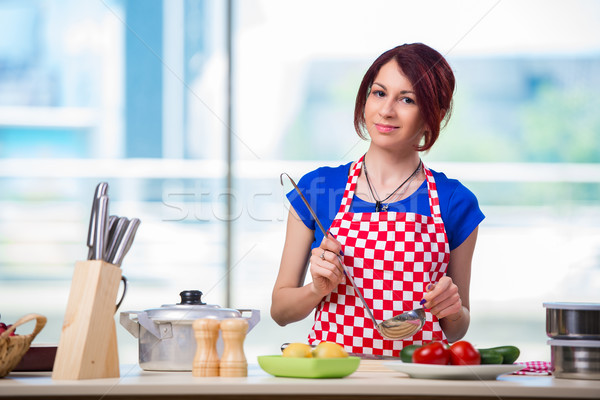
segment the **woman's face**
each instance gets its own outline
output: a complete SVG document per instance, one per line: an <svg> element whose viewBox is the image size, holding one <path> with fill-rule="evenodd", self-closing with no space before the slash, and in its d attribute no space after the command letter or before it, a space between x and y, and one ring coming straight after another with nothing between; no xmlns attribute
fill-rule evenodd
<svg viewBox="0 0 600 400"><path fill-rule="evenodd" d="M420 113L418 102L411 83L401 70L396 61L392 60L382 67L374 80L365 105L365 117L366 127L373 143L383 147L393 147L408 150L414 150L414 146L419 145L425 129L425 125Z"/></svg>

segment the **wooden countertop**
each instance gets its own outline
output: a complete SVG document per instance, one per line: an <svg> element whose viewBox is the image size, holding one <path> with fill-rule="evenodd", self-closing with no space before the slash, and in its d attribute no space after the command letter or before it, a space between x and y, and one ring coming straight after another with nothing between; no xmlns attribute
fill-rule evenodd
<svg viewBox="0 0 600 400"><path fill-rule="evenodd" d="M530 376L502 375L496 380L457 380L413 379L402 373L380 368L365 368L366 362L353 375L340 379L299 379L274 377L262 371L257 364L250 364L247 378L205 378L193 377L190 372L154 372L141 370L138 365L121 365L121 378L68 381L52 380L50 372L14 372L0 379L0 397L28 399L39 398L63 398L68 395L70 399L129 399L166 398L173 399L210 398L231 399L239 397L246 399L272 399L284 397L288 399L363 398L371 399L386 398L456 399L460 398L497 399L596 399L600 398L600 381L558 379L548 376Z"/></svg>

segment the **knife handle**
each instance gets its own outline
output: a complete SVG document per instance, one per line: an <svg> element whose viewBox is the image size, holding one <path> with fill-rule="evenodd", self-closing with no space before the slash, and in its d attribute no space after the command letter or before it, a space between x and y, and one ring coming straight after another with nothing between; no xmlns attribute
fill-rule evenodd
<svg viewBox="0 0 600 400"><path fill-rule="evenodd" d="M91 249L94 244L95 234L95 229L97 213L98 201L101 196L107 195L108 191L108 182L100 182L96 187L93 200L88 231L87 246Z"/></svg>
<svg viewBox="0 0 600 400"><path fill-rule="evenodd" d="M109 199L107 195L102 195L98 200L97 214L96 217L94 235L94 260L103 260L106 246L105 237L105 233L107 229L108 223L108 203Z"/></svg>
<svg viewBox="0 0 600 400"><path fill-rule="evenodd" d="M124 234L119 243L114 255L110 261L112 264L120 266L122 263L125 256L131 248L136 233L139 226L141 222L138 218L132 218L129 222L126 229Z"/></svg>
<svg viewBox="0 0 600 400"><path fill-rule="evenodd" d="M114 222L113 229L109 233L107 240L106 252L105 253L107 262L114 264L114 260L117 249L121 240L124 235L127 226L130 221L125 217L119 217L115 224Z"/></svg>

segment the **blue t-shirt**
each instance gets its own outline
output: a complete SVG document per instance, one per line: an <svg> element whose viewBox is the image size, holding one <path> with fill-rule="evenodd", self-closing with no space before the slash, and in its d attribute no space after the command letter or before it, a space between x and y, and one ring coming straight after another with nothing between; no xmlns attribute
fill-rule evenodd
<svg viewBox="0 0 600 400"><path fill-rule="evenodd" d="M485 217L479 207L477 199L474 194L457 180L447 178L444 174L431 170L435 180L439 198L441 215L443 220L451 250L457 248L473 231ZM351 163L335 167L321 167L304 175L297 184L326 231L327 231L338 213L350 170ZM411 212L426 216L431 216L427 186L427 180L409 197L390 204L387 211ZM315 238L310 248L318 247L323 239L323 234L297 192L293 190L286 195L291 205L308 228L315 231ZM350 211L356 213L375 211L375 204L363 200L355 193L352 202Z"/></svg>

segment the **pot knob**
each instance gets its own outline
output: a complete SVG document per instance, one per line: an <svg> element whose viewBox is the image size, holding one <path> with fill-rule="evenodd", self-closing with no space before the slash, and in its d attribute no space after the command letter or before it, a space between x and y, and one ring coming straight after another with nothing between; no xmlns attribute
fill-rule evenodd
<svg viewBox="0 0 600 400"><path fill-rule="evenodd" d="M186 290L181 292L180 291L181 303L178 304L182 304L199 305L203 305L207 304L201 301L202 292L198 290Z"/></svg>

